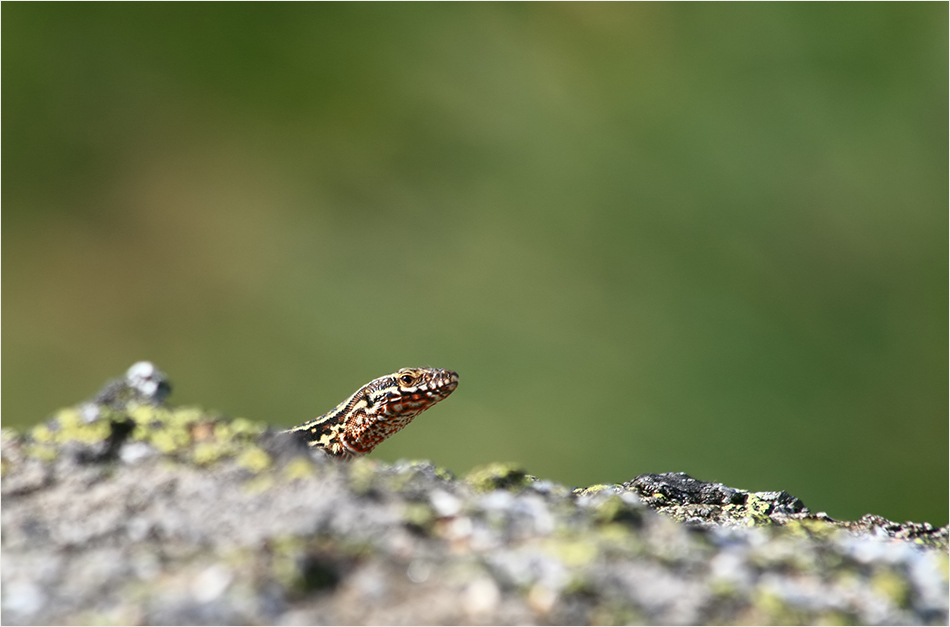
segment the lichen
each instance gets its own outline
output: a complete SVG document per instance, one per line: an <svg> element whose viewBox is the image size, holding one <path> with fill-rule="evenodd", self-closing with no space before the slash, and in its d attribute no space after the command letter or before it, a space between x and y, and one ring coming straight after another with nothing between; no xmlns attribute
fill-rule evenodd
<svg viewBox="0 0 950 627"><path fill-rule="evenodd" d="M642 516L640 509L628 503L618 496L612 495L595 507L594 519L601 524L618 522L635 523L640 523Z"/></svg>
<svg viewBox="0 0 950 627"><path fill-rule="evenodd" d="M625 488L619 484L597 484L583 488L576 488L571 492L577 496L593 496L605 491L611 491L617 493L622 492Z"/></svg>
<svg viewBox="0 0 950 627"><path fill-rule="evenodd" d="M306 479L312 477L316 471L312 461L303 457L297 457L286 464L282 471L284 479L289 482Z"/></svg>
<svg viewBox="0 0 950 627"><path fill-rule="evenodd" d="M483 493L499 489L515 491L521 491L538 478L528 475L524 469L515 463L502 463L498 462L473 469L464 479L475 491Z"/></svg>
<svg viewBox="0 0 950 627"><path fill-rule="evenodd" d="M254 495L261 494L270 490L277 485L276 479L271 474L264 474L262 475L258 475L244 482L241 487L246 494Z"/></svg>
<svg viewBox="0 0 950 627"><path fill-rule="evenodd" d="M911 591L905 578L900 576L891 569L880 569L872 574L870 582L871 588L882 596L889 599L898 607L907 607L909 600Z"/></svg>
<svg viewBox="0 0 950 627"><path fill-rule="evenodd" d="M567 566L575 568L589 565L598 555L598 547L592 540L575 537L554 537L542 541L541 546L544 551L560 560Z"/></svg>
<svg viewBox="0 0 950 627"><path fill-rule="evenodd" d="M233 419L212 415L196 407L171 408L144 404L131 404L123 409L109 406L87 404L78 407L60 410L48 421L38 425L27 432L23 449L26 455L42 461L50 461L58 457L64 444L75 443L87 447L97 455L116 454L123 441L142 442L148 444L164 456L200 466L208 466L230 458L239 457L238 463L255 473L267 466L260 450L253 449L253 444L267 428L265 424L252 422L242 418Z"/></svg>
<svg viewBox="0 0 950 627"><path fill-rule="evenodd" d="M436 515L432 508L427 505L420 503L407 503L403 508L402 519L409 525L421 531L427 532L432 526L436 519Z"/></svg>
<svg viewBox="0 0 950 627"><path fill-rule="evenodd" d="M785 522L782 527L785 532L790 535L803 538L811 538L817 540L827 540L841 533L841 528L828 521L821 520L813 518L803 518Z"/></svg>
<svg viewBox="0 0 950 627"><path fill-rule="evenodd" d="M356 494L363 495L369 493L372 489L376 473L377 463L373 460L366 458L357 458L350 463L347 468L348 472L349 486Z"/></svg>
<svg viewBox="0 0 950 627"><path fill-rule="evenodd" d="M896 523L872 516L847 524L809 513L801 502L784 493L751 493L673 473L574 489L534 477L516 464L497 463L475 469L461 481L428 461L331 460L257 423L196 409L139 404L87 404L58 412L53 419L21 435L2 432L4 558L18 567L3 570L3 592L40 586L49 602L25 613L4 597L4 614L11 623L170 623L233 622L242 623L545 623L837 624L844 623L942 624L946 622L947 531L924 524ZM196 601L196 582L207 572L225 573L227 581L213 601ZM86 576L89 564L110 564L110 569Z"/></svg>
<svg viewBox="0 0 950 627"><path fill-rule="evenodd" d="M239 454L236 461L238 465L256 474L271 466L272 461L269 455L263 450L257 446L249 445Z"/></svg>

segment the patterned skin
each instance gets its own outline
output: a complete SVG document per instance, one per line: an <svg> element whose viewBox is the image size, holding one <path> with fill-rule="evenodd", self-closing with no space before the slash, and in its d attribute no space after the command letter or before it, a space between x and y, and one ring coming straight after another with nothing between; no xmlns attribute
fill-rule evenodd
<svg viewBox="0 0 950 627"><path fill-rule="evenodd" d="M403 368L396 372L376 379L363 386L333 410L289 430L305 437L309 445L339 459L353 458L369 453L380 443L409 424L413 418L452 393L458 385L458 374L452 371L434 368Z"/></svg>

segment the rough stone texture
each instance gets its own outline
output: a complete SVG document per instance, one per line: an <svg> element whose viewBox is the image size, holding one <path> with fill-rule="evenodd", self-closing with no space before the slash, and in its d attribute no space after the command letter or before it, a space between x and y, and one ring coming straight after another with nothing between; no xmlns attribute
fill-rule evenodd
<svg viewBox="0 0 950 627"><path fill-rule="evenodd" d="M314 454L294 438L244 420L214 416L193 408L168 409L162 403L169 390L164 376L137 363L139 379L127 376L89 402L64 411L26 434L2 433L2 620L5 624L134 623L159 624L650 624L773 623L948 624L948 529L913 523L897 524L872 515L847 523L810 512L800 500L784 492L754 493L696 480L681 473L643 475L625 483L572 490L502 463L482 468L461 480L425 461L384 464L367 459L342 464Z"/></svg>

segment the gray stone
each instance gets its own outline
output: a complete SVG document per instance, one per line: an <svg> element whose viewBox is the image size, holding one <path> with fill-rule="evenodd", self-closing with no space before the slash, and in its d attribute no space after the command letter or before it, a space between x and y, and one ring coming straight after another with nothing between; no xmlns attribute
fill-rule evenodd
<svg viewBox="0 0 950 627"><path fill-rule="evenodd" d="M24 434L2 433L2 621L7 624L139 623L146 624L603 624L819 623L948 624L947 530L922 523L896 523L871 515L856 521L835 521L782 491L754 493L673 473L646 475L618 484L572 489L498 463L459 479L428 462L331 461L262 425L164 405L167 379L149 363L89 402L60 412L51 421Z"/></svg>

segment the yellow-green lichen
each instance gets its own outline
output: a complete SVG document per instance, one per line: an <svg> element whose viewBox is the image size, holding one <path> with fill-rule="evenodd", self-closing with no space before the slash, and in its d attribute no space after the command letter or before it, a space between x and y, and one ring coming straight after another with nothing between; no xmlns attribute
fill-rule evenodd
<svg viewBox="0 0 950 627"><path fill-rule="evenodd" d="M133 440L149 443L162 453L183 460L190 460L199 465L208 465L240 454L246 443L252 443L260 433L265 432L266 426L243 419L229 420L213 416L199 408L187 407L171 409L141 405L131 409L129 413L136 425L131 434ZM248 455L238 462L254 472L258 472L263 461L258 452L252 450L243 452Z"/></svg>
<svg viewBox="0 0 950 627"><path fill-rule="evenodd" d="M58 456L58 449L52 446L43 444L35 444L25 446L24 449L26 456L40 461L49 462L55 460Z"/></svg>
<svg viewBox="0 0 950 627"><path fill-rule="evenodd" d="M95 444L107 440L111 434L113 426L111 421L101 419L88 422L84 421L78 411L71 409L65 409L58 412L50 421L33 427L29 433L30 439L35 445L54 447L71 442L76 442L84 444ZM47 453L39 452L41 456L48 457Z"/></svg>
<svg viewBox="0 0 950 627"><path fill-rule="evenodd" d="M596 543L605 554L630 556L642 554L644 550L644 545L642 537L636 530L627 524L617 522L603 524L597 528L596 537Z"/></svg>
<svg viewBox="0 0 950 627"><path fill-rule="evenodd" d="M312 594L314 591L331 587L339 580L338 565L348 560L361 558L371 553L373 548L363 544L348 542L339 538L320 537L304 539L295 537L275 538L270 541L265 559L256 570L263 570L293 596Z"/></svg>
<svg viewBox="0 0 950 627"><path fill-rule="evenodd" d="M771 509L771 503L752 494L748 494L745 504L729 504L724 506L722 510L728 517L738 522L742 522L748 526L765 525L773 524L768 514Z"/></svg>
<svg viewBox="0 0 950 627"><path fill-rule="evenodd" d="M271 464L271 458L265 451L256 446L251 445L246 448L238 457L236 461L239 465L256 474L268 468Z"/></svg>
<svg viewBox="0 0 950 627"><path fill-rule="evenodd" d="M53 443L55 440L53 431L45 424L40 424L33 428L30 434L34 441L41 444Z"/></svg>
<svg viewBox="0 0 950 627"><path fill-rule="evenodd" d="M616 492L620 492L624 489L622 485L618 484L597 484L584 488L576 488L571 492L577 496L592 496L608 490Z"/></svg>
<svg viewBox="0 0 950 627"><path fill-rule="evenodd" d="M652 493L649 498L653 499L660 502L654 505L656 506L662 506L662 504L668 502L673 502L668 497L661 492L657 491Z"/></svg>
<svg viewBox="0 0 950 627"><path fill-rule="evenodd" d="M950 578L950 554L944 551L935 554L935 558L939 561L938 567L945 580Z"/></svg>
<svg viewBox="0 0 950 627"><path fill-rule="evenodd" d="M372 489L378 463L373 460L365 458L357 458L348 465L348 475L350 488L354 493L362 495L367 493Z"/></svg>
<svg viewBox="0 0 950 627"><path fill-rule="evenodd" d="M255 476L249 480L242 484L242 490L247 494L251 495L264 493L272 488L276 485L276 481L272 474L268 473Z"/></svg>
<svg viewBox="0 0 950 627"><path fill-rule="evenodd" d="M244 438L252 438L262 434L265 430L267 426L262 423L256 423L244 418L237 418L230 421L221 421L215 424L215 436L221 439Z"/></svg>
<svg viewBox="0 0 950 627"><path fill-rule="evenodd" d="M61 429L69 429L81 427L84 423L84 420L77 410L70 408L60 410L56 415L55 420Z"/></svg>
<svg viewBox="0 0 950 627"><path fill-rule="evenodd" d="M282 471L284 478L288 481L294 481L300 479L305 479L314 476L315 470L313 462L307 458L297 457L286 464Z"/></svg>
<svg viewBox="0 0 950 627"><path fill-rule="evenodd" d="M163 454L170 454L184 451L191 443L191 438L190 434L186 429L178 427L179 428L167 428L151 432L148 437L142 439L150 443Z"/></svg>
<svg viewBox="0 0 950 627"><path fill-rule="evenodd" d="M636 536L636 532L632 530L629 526L617 523L607 523L598 528L598 536L607 544L614 544L626 546L635 540Z"/></svg>
<svg viewBox="0 0 950 627"><path fill-rule="evenodd" d="M817 540L827 540L836 535L841 533L841 529L832 523L824 520L806 518L806 519L791 520L784 524L782 528L784 532L792 536L802 538L809 538Z"/></svg>
<svg viewBox="0 0 950 627"><path fill-rule="evenodd" d="M216 441L210 442L200 442L195 445L192 454L192 458L195 463L199 465L208 465L218 461L232 452L232 449L226 444Z"/></svg>
<svg viewBox="0 0 950 627"><path fill-rule="evenodd" d="M542 550L559 559L568 567L581 567L589 564L598 556L598 549L595 542L583 539L555 538L549 538L541 544Z"/></svg>
<svg viewBox="0 0 950 627"><path fill-rule="evenodd" d="M783 599L773 592L760 588L753 593L752 604L763 624L778 625L806 624L810 622L807 615L790 607Z"/></svg>
<svg viewBox="0 0 950 627"><path fill-rule="evenodd" d="M710 592L716 597L723 599L730 599L737 598L740 593L740 588L737 582L730 578L722 577L713 575L709 578L708 583Z"/></svg>
<svg viewBox="0 0 950 627"><path fill-rule="evenodd" d="M614 495L609 497L594 509L594 519L599 523L628 522L638 522L641 518L641 512L634 506L629 504L618 496Z"/></svg>
<svg viewBox="0 0 950 627"><path fill-rule="evenodd" d="M445 481L451 481L455 479L454 474L449 470L445 468L437 466L434 471L435 475L439 478Z"/></svg>
<svg viewBox="0 0 950 627"><path fill-rule="evenodd" d="M473 470L465 477L465 481L477 492L489 492L497 489L520 490L531 484L537 478L526 474L525 470L516 464L512 463L494 463Z"/></svg>
<svg viewBox="0 0 950 627"><path fill-rule="evenodd" d="M435 522L436 515L430 507L421 503L409 503L404 506L402 516L403 520L408 524L421 529L428 529Z"/></svg>
<svg viewBox="0 0 950 627"><path fill-rule="evenodd" d="M160 423L164 424L174 422L172 417L176 414L170 410L163 408L144 405L138 405L130 410L128 415L135 421L138 426L152 425L152 423Z"/></svg>
<svg viewBox="0 0 950 627"><path fill-rule="evenodd" d="M829 610L818 615L814 620L813 624L821 626L837 626L852 625L858 623L855 619L844 612Z"/></svg>
<svg viewBox="0 0 950 627"><path fill-rule="evenodd" d="M305 544L302 539L294 537L281 537L270 540L268 555L270 559L269 568L271 574L277 582L287 589L294 589L300 581L299 558L305 548Z"/></svg>
<svg viewBox="0 0 950 627"><path fill-rule="evenodd" d="M31 430L30 434L34 442L45 444L63 444L69 442L75 442L92 444L104 441L109 437L112 428L111 421L101 419L88 422L84 421L78 411L71 409L65 409L58 412L50 422L38 425Z"/></svg>
<svg viewBox="0 0 950 627"><path fill-rule="evenodd" d="M419 480L424 478L431 469L431 464L423 460L413 460L408 462L405 466L400 468L397 474L387 477L386 482L386 487L390 490L396 492L402 492Z"/></svg>
<svg viewBox="0 0 950 627"><path fill-rule="evenodd" d="M891 570L883 569L874 573L871 578L870 585L877 593L892 601L897 607L906 607L910 600L910 590L909 585L905 577L900 576Z"/></svg>

